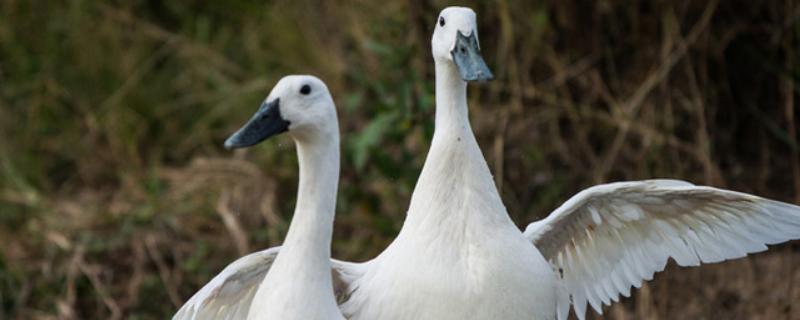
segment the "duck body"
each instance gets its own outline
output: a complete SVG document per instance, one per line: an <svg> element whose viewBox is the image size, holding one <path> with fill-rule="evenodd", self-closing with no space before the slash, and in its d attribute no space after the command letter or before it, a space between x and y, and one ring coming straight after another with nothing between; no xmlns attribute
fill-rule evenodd
<svg viewBox="0 0 800 320"><path fill-rule="evenodd" d="M363 276L352 287L356 289L342 310L353 319L553 319L555 315L555 292L556 278L549 264L509 218L468 121L466 105L466 83L459 79L455 69L447 64L437 64L437 124L430 151L412 197L407 219L397 238L380 256L369 262Z"/></svg>

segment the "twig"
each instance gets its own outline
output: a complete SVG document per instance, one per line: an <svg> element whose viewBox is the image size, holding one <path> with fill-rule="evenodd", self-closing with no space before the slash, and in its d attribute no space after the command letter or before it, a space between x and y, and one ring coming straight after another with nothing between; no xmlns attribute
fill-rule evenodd
<svg viewBox="0 0 800 320"><path fill-rule="evenodd" d="M701 17L691 30L688 35L683 41L679 41L675 50L666 57L657 70L650 74L643 83L623 105L622 111L624 117L634 117L642 105L645 99L654 88L668 76L673 68L685 55L689 48L697 39L702 32L705 31L717 7L718 0L712 0L707 5ZM624 125L618 132L613 141L611 147L598 168L595 172L594 179L596 183L604 182L608 173L613 166L630 129L628 125Z"/></svg>
<svg viewBox="0 0 800 320"><path fill-rule="evenodd" d="M791 76L783 76L782 86L782 90L784 94L785 104L785 113L787 121L787 128L791 146L791 160L794 184L795 202L800 203L800 151L798 150L797 131L795 123L794 89L794 81ZM792 72L794 65L794 50L796 49L793 45L793 37L791 33L785 37L784 47L785 51L785 70Z"/></svg>
<svg viewBox="0 0 800 320"><path fill-rule="evenodd" d="M157 248L157 241L154 235L148 235L144 237L145 248L148 254L156 265L161 279L166 289L168 296L175 307L179 307L181 304L181 299L177 292L177 288L172 284L170 271L160 254Z"/></svg>
<svg viewBox="0 0 800 320"><path fill-rule="evenodd" d="M110 294L98 275L98 267L89 265L85 263L84 258L85 247L82 244L77 250L74 261L75 265L81 272L85 276L86 276L97 294L106 307L112 314L107 319L122 319L122 310Z"/></svg>
<svg viewBox="0 0 800 320"><path fill-rule="evenodd" d="M519 83L519 65L512 49L514 31L507 1L498 1L498 17L500 21L501 31L501 39L499 44L501 54L505 57L504 61L509 67L504 69L508 74L508 80L511 90L511 109L518 110L522 109L521 96L521 91ZM498 119L498 125L495 133L493 151L495 166L495 183L498 191L502 192L504 179L505 147L505 135L507 130L510 113L509 108L504 108L499 112Z"/></svg>
<svg viewBox="0 0 800 320"><path fill-rule="evenodd" d="M690 104L689 109L695 111L698 122L698 126L696 130L697 142L697 150L696 154L700 156L700 161L703 166L705 175L704 180L704 184L715 185L723 187L726 186L719 169L714 163L711 151L711 139L708 132L708 125L705 112L705 104L703 100L703 96L694 70L694 66L691 58L687 58L686 71L688 79L688 86L691 91L692 97L686 102Z"/></svg>
<svg viewBox="0 0 800 320"><path fill-rule="evenodd" d="M128 307L137 303L142 282L144 278L144 266L147 259L144 246L141 241L135 241L132 243L133 255L133 269L126 287L126 295L127 297L125 301L124 306Z"/></svg>
<svg viewBox="0 0 800 320"><path fill-rule="evenodd" d="M76 319L75 305L76 301L76 292L75 279L77 278L79 271L79 265L83 259L85 251L85 245L79 245L73 252L73 254L68 266L66 276L66 292L64 298L57 301L58 318L63 320Z"/></svg>
<svg viewBox="0 0 800 320"><path fill-rule="evenodd" d="M247 233L244 230L232 211L228 205L230 202L231 194L227 191L223 191L217 204L216 211L223 220L224 224L233 238L235 244L240 255L248 254L249 248Z"/></svg>

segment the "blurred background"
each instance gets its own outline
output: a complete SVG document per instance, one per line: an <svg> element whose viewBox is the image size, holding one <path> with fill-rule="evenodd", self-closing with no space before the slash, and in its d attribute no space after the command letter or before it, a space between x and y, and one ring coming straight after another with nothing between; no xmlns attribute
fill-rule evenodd
<svg viewBox="0 0 800 320"><path fill-rule="evenodd" d="M433 69L429 41L438 13L448 1L198 1L160 1L0 0L0 319L165 319L224 266L245 253L281 244L291 218L297 183L296 154L288 136L233 153L222 148L224 139L247 120L278 79L289 73L313 73L328 82L338 106L344 156L333 247L334 257L361 262L378 254L397 234L434 128ZM611 181L667 177L741 191L800 204L800 161L798 157L800 86L800 5L794 0L754 1L554 1L497 1L461 1L478 12L482 52L498 79L469 87L472 124L512 218L521 226L541 218L584 187ZM680 270L674 264L623 302L606 309L606 319L800 319L800 242L795 241L742 260Z"/></svg>

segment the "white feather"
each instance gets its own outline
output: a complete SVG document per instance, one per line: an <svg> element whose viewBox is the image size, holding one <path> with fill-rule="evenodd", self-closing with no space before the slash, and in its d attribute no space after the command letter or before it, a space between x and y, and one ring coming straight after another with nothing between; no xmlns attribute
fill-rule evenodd
<svg viewBox="0 0 800 320"><path fill-rule="evenodd" d="M545 219L535 222L536 228L527 227L525 234L555 267L570 266L563 269L564 279L574 279L566 288L573 297L572 303L578 318L583 319L587 303L600 314L602 305L617 300L619 295L629 296L631 286L639 288L643 280L651 280L655 272L663 270L669 258L673 258L681 266L693 266L743 257L747 254L765 250L767 245L800 238L800 207L741 193L708 187L698 186L676 180L650 180L634 182L624 182L600 185L584 190L566 202ZM567 257L561 259L552 258L562 254Z"/></svg>

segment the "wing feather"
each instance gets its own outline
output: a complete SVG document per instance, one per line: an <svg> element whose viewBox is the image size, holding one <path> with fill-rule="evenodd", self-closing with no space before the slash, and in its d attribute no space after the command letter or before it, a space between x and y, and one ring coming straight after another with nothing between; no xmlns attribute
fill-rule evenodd
<svg viewBox="0 0 800 320"><path fill-rule="evenodd" d="M224 269L185 303L174 316L172 320L227 319L242 319L246 317L250 305L257 289L276 257L280 247L274 247L269 249L249 254L236 260Z"/></svg>
<svg viewBox="0 0 800 320"><path fill-rule="evenodd" d="M274 247L269 249L249 254L236 260L224 269L185 303L173 317L173 320L235 319L246 319L253 299L264 278L271 267L281 247ZM337 301L340 305L348 299L350 294L354 289L349 286L364 272L360 264L332 260L332 273L335 293Z"/></svg>
<svg viewBox="0 0 800 320"><path fill-rule="evenodd" d="M670 257L682 266L694 266L743 257L748 254L766 250L768 245L800 238L800 207L743 193L696 185L676 180L648 180L599 185L582 191L570 199L546 218L529 224L524 233L559 273L562 284L558 300L558 319L566 319L571 304L579 319L584 319L587 305L602 315L602 306L618 301L620 295L629 296L631 286L639 288L644 280L651 280L655 273L663 270Z"/></svg>

